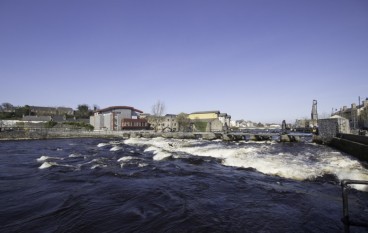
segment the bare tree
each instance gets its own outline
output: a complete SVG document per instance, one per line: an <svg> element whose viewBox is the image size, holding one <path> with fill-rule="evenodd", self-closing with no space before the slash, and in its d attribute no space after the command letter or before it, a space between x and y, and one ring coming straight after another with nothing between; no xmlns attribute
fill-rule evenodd
<svg viewBox="0 0 368 233"><path fill-rule="evenodd" d="M158 100L152 107L152 112L151 121L153 124L154 130L157 131L159 125L161 124L165 110L165 105L162 101Z"/></svg>
<svg viewBox="0 0 368 233"><path fill-rule="evenodd" d="M14 106L11 104L7 102L3 102L5 103L2 103L2 108L5 112L6 109L6 111L10 111L14 110Z"/></svg>

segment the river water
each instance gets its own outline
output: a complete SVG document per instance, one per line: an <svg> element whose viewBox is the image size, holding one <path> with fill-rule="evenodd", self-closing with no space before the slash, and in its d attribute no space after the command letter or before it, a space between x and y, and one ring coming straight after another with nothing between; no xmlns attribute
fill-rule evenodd
<svg viewBox="0 0 368 233"><path fill-rule="evenodd" d="M341 189L338 182L342 179L351 179L368 180L368 166L352 157L325 146L311 143L307 141L299 143L255 142L232 142L154 138L150 139L132 139L123 140L93 139L66 139L23 141L0 141L0 232L343 232ZM349 192L349 202L351 218L358 221L368 221L368 189L364 186L355 186ZM366 228L352 228L350 232L367 232Z"/></svg>

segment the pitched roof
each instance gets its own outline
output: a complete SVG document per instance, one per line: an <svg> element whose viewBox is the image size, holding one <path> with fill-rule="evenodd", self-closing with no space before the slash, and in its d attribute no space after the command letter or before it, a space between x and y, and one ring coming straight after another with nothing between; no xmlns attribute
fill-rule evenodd
<svg viewBox="0 0 368 233"><path fill-rule="evenodd" d="M22 120L25 121L51 121L52 119L52 117L50 116L23 116Z"/></svg>
<svg viewBox="0 0 368 233"><path fill-rule="evenodd" d="M202 111L190 113L193 114L202 114L213 113L220 114L220 111L217 110L213 111Z"/></svg>
<svg viewBox="0 0 368 233"><path fill-rule="evenodd" d="M141 113L143 113L143 111L139 110L129 106L113 106L109 107L95 111L100 113L102 112L106 112L119 109L127 109Z"/></svg>

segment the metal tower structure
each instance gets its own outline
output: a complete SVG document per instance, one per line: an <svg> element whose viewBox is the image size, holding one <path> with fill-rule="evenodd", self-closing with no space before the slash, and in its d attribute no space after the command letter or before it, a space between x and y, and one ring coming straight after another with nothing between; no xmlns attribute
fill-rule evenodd
<svg viewBox="0 0 368 233"><path fill-rule="evenodd" d="M313 102L311 114L311 119L313 126L317 126L318 115L317 110L317 100L313 100Z"/></svg>
<svg viewBox="0 0 368 233"><path fill-rule="evenodd" d="M318 120L317 105L317 100L313 100L313 102L311 114L311 119L314 120Z"/></svg>

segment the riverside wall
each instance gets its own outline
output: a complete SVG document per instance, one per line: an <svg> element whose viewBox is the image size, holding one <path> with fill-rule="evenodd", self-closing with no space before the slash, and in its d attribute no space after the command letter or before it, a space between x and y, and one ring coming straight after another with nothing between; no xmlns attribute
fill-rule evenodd
<svg viewBox="0 0 368 233"><path fill-rule="evenodd" d="M349 134L338 134L330 141L329 145L337 149L352 155L362 161L368 161L368 137L364 136L355 135Z"/></svg>
<svg viewBox="0 0 368 233"><path fill-rule="evenodd" d="M368 137L364 136L350 134L349 121L344 118L331 118L327 119L318 120L319 131L319 135L314 137L314 142L322 143L332 147L349 154L363 161L368 161Z"/></svg>

